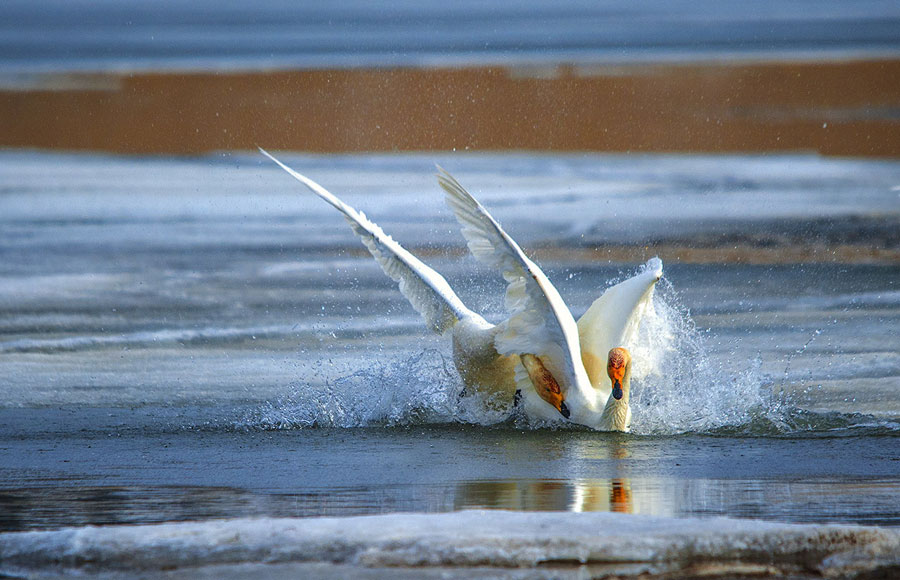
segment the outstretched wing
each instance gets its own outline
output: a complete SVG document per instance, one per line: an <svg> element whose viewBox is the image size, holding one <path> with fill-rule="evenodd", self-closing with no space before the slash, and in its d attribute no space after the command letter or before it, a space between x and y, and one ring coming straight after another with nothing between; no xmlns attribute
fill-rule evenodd
<svg viewBox="0 0 900 580"><path fill-rule="evenodd" d="M608 397L611 387L606 370L609 350L630 343L638 329L642 315L651 301L655 285L662 275L662 261L658 258L653 258L647 262L640 273L607 289L590 307L577 322L580 339L583 364L593 386L602 394L602 399Z"/></svg>
<svg viewBox="0 0 900 580"><path fill-rule="evenodd" d="M469 316L478 316L467 309L443 277L402 247L362 213L349 206L317 183L292 169L261 148L260 152L276 163L289 174L342 213L354 231L387 275L399 284L400 291L423 317L430 328L439 333L443 333L458 321Z"/></svg>
<svg viewBox="0 0 900 580"><path fill-rule="evenodd" d="M558 292L538 266L527 257L515 241L504 231L496 220L447 172L439 167L438 180L447 195L447 201L459 222L471 253L482 262L501 271L507 283L506 306L511 315L495 338L495 345L500 354L531 354L539 356L555 377L564 379L566 385L581 385L583 381L575 379L584 376L580 352L578 332L574 319Z"/></svg>

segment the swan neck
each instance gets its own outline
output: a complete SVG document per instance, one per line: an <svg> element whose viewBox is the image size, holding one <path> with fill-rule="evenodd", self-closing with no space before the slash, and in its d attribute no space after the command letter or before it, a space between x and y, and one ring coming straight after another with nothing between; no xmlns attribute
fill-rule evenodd
<svg viewBox="0 0 900 580"><path fill-rule="evenodd" d="M622 396L617 400L612 393L608 397L601 416L600 421L599 429L606 431L619 431L624 432L629 430L631 414L630 407L630 389L631 367L630 362L627 367L621 384Z"/></svg>

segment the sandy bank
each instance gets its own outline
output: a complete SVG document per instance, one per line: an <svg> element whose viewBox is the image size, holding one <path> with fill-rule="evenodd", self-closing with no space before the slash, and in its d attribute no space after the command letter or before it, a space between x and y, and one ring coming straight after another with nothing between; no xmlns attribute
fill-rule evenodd
<svg viewBox="0 0 900 580"><path fill-rule="evenodd" d="M191 154L217 150L254 149L258 143L272 149L320 152L439 150L514 150L652 152L729 152L815 151L826 155L900 157L900 60L823 62L714 62L630 65L439 68L391 68L277 71L250 73L121 73L24 77L0 89L0 146L163 154Z"/></svg>

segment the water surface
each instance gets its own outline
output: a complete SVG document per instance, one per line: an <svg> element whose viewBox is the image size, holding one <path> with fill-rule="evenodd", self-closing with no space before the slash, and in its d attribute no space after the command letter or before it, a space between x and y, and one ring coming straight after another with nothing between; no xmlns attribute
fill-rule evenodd
<svg viewBox="0 0 900 580"><path fill-rule="evenodd" d="M714 2L588 2L572 0L550 4L528 0L497 5L468 1L450 4L430 1L380 3L354 2L316 6L282 0L265 0L252 3L196 1L189 4L174 2L45 1L38 5L21 0L9 0L0 7L0 62L7 73L30 74L38 72L155 69L248 69L314 67L456 65L460 64L649 61L737 58L811 58L897 55L900 48L900 11L894 3L869 0L850 3L837 1L795 2L760 7L733 0Z"/></svg>
<svg viewBox="0 0 900 580"><path fill-rule="evenodd" d="M199 520L246 516L316 516L489 508L522 510L617 511L663 515L721 515L795 522L900 523L900 418L897 263L668 263L643 335L644 344L668 344L672 349L635 383L634 434L600 434L577 428L538 428L461 402L446 340L430 335L393 285L361 250L338 214L255 156L167 159L5 152L0 157L0 470L0 527L5 530L48 529L71 525ZM822 243L893 248L900 167L895 162L826 160L810 157L637 157L513 154L457 156L436 160L459 176L527 249L538 247L542 265L577 315L609 284L637 271L641 263L600 260L583 250L617 240L654 255L654 240L686 244L701 231L714 249L734 234L776 227L819 236ZM465 256L461 240L431 176L435 159L426 155L288 156L294 165L343 195L444 274L466 303L498 321L502 315L501 282ZM845 236L860 215L867 216L872 238ZM614 205L616 220L597 210Z"/></svg>

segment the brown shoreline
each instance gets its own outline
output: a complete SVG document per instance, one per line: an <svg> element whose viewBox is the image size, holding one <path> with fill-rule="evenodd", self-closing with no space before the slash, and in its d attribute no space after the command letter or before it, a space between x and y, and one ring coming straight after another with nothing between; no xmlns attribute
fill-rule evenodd
<svg viewBox="0 0 900 580"><path fill-rule="evenodd" d="M160 73L41 76L39 86L0 89L0 147L81 150L147 154L195 154L218 150L248 150L260 145L273 149L321 152L452 150L519 150L632 152L769 152L807 151L840 156L900 157L900 59L827 62L706 63L582 66L349 69L219 73Z"/></svg>

